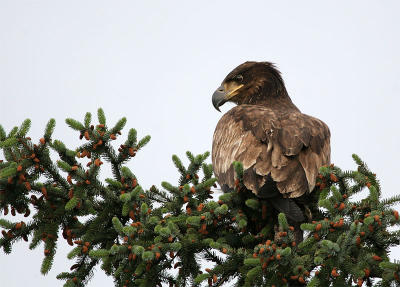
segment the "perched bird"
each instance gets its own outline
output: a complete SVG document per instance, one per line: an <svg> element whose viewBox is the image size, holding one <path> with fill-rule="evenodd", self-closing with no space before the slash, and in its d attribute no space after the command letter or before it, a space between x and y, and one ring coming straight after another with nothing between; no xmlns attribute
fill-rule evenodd
<svg viewBox="0 0 400 287"><path fill-rule="evenodd" d="M304 195L309 194L314 188L319 168L330 163L330 132L328 126L320 120L302 113L291 101L280 73L272 63L266 62L245 62L228 74L212 97L212 103L218 111L220 106L229 101L237 105L222 116L217 125L213 136L212 157L214 172L222 189L226 192L234 187L235 177L233 162L238 161L242 162L244 170L243 179L244 186L262 199L267 199L278 212L283 212L290 221L300 223L305 221L305 208L299 199Z"/></svg>

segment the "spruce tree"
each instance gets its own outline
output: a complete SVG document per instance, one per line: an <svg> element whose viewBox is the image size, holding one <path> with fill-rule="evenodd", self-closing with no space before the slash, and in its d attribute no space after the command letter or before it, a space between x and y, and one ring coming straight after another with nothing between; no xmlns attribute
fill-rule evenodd
<svg viewBox="0 0 400 287"><path fill-rule="evenodd" d="M276 214L268 202L259 199L242 185L243 168L240 162L233 163L236 171L235 189L216 198L212 166L206 163L208 152L196 156L187 151L189 166L184 166L180 158L174 154L172 160L180 175L179 183L162 182L161 187L142 187L138 179L126 165L150 139L149 135L138 141L136 130L130 129L125 142L116 149L112 142L120 136L127 120L123 118L114 125L108 125L103 110L98 109L98 124L93 125L90 112L85 115L83 122L67 118L66 123L78 132L83 144L74 149L67 148L63 142L52 138L55 123L53 119L48 122L43 137L36 142L27 136L31 121L27 120L7 134L0 125L0 146L5 156L0 162L0 211L5 215L0 218L1 233L0 246L6 254L11 252L13 244L21 239L30 242L29 248L34 249L43 244L44 255L41 270L44 275L51 269L58 240L66 240L72 248L67 258L74 260L69 272L59 273L58 278L65 281L64 286L85 286L92 276L93 268L99 264L106 273L114 278L115 286L287 286L398 286L400 282L400 262L391 262L388 256L390 247L399 245L400 232L394 228L400 224L399 213L391 207L400 201L400 196L382 200L379 181L358 156L352 155L358 168L354 171L344 171L333 165L321 167L315 190L307 198L313 220L300 226L305 232L304 241L297 245L294 239L293 227L289 225L284 214ZM102 181L99 174L101 168L110 168L113 176ZM14 222L11 218L17 213L24 214L27 220ZM353 195L365 193L365 199L356 200ZM214 268L203 268L204 262L212 264ZM58 159L54 160L50 152L56 152Z"/></svg>

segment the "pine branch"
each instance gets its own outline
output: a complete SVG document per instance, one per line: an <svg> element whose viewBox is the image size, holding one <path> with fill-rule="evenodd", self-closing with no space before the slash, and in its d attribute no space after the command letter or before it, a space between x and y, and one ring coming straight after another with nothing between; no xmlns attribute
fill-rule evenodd
<svg viewBox="0 0 400 287"><path fill-rule="evenodd" d="M211 286L222 286L232 279L237 280L236 286L350 286L354 280L358 286L373 286L375 279L382 280L374 286L388 286L400 283L400 262L389 260L389 248L400 244L400 231L392 229L400 225L399 213L391 207L400 202L400 196L382 199L379 181L358 156L353 156L357 166L356 171L344 171L333 165L322 167L313 192L305 200L314 221L302 223L301 228L307 232L303 242L296 244L297 228L282 214L276 216L270 202L258 198L243 185L243 165L239 162L232 163L236 174L235 187L215 200L211 189L217 180L212 177L212 166L205 163L210 153L196 155L186 152L189 163L186 167L176 154L171 158L181 177L176 185L163 181L161 190L153 185L147 190L140 185L134 173L123 164L132 159L151 138L146 136L137 142L137 130L130 129L126 140L116 153L112 142L122 134L127 119L122 118L112 128L108 128L104 110L98 109L98 125L92 124L91 113L86 114L83 123L67 118L67 124L76 131L83 144L70 150L60 141L50 139L55 127L55 120L48 121L43 137L35 145L27 135L31 122L27 120L7 134L0 125L0 147L3 151L5 160L0 160L0 208L5 218L0 220L1 233L0 244L5 253L10 253L14 243L31 237L30 248L34 248L44 241L44 258L41 270L44 275L50 270L59 240L65 240L72 247L69 257L77 259L69 272L61 273L58 278L66 281L64 286L85 286L93 274L94 267L99 263L106 274L113 276L116 286L159 286L164 283L181 287L186 285L197 286L205 281ZM100 170L105 167L113 170L114 178L103 180L99 178ZM25 214L27 221L14 222L5 216ZM203 271L199 259L217 264L214 268ZM357 193L366 193L365 199L357 201L350 198ZM59 159L56 164L50 157L50 148L57 152ZM178 272L175 276L167 272L176 268ZM63 238L58 238L58 230L62 230ZM88 216L84 223L79 220ZM44 182L42 175L48 177Z"/></svg>

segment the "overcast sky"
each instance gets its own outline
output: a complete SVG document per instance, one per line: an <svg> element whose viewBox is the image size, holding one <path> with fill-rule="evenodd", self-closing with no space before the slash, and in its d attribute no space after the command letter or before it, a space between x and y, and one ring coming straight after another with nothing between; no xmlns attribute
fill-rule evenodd
<svg viewBox="0 0 400 287"><path fill-rule="evenodd" d="M276 63L282 74L292 100L303 112L322 119L331 129L332 162L345 169L355 168L350 154L358 153L377 174L382 183L383 194L387 197L398 193L399 134L400 58L400 5L398 1L328 1L257 1L28 1L0 0L0 123L8 131L27 117L33 121L30 135L35 139L39 139L48 120L55 117L57 125L54 137L62 140L72 149L79 143L78 135L66 126L64 119L68 117L82 119L87 111L95 113L99 107L104 108L110 124L125 116L128 120L127 128L136 128L140 137L150 133L152 140L129 165L145 188L165 180L176 183L178 176L171 161L172 153L183 157L186 149L198 154L211 149L212 136L216 123L222 114L215 111L211 103L211 95L229 71L246 60L269 61ZM32 286L59 286L63 283L55 279L56 274L68 270L73 263L65 257L70 248L64 242L59 246L53 268L47 277L40 275L40 266L43 255L43 247L29 252L28 245L24 242L16 245L11 255L0 254L0 277L2 286L15 287L28 283ZM99 269L89 286L112 286L112 280L104 275ZM391 256L399 259L400 252L397 248ZM225 104L221 110L225 112L231 107Z"/></svg>

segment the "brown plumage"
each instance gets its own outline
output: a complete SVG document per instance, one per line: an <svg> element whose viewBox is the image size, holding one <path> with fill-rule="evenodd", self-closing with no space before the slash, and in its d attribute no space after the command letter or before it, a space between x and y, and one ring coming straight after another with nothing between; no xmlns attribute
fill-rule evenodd
<svg viewBox="0 0 400 287"><path fill-rule="evenodd" d="M228 111L219 121L214 132L212 151L212 159L214 172L224 192L234 187L235 175L232 163L236 161L242 162L244 169L243 182L246 188L250 190L259 197L268 199L277 210L284 212L289 219L296 222L304 221L304 207L295 199L311 192L314 188L319 168L330 163L330 131L326 124L320 120L302 113L291 101L279 72L272 63L265 62L246 62L233 70L224 80L221 86L213 95L213 104L217 110L226 101L235 102L237 106Z"/></svg>

